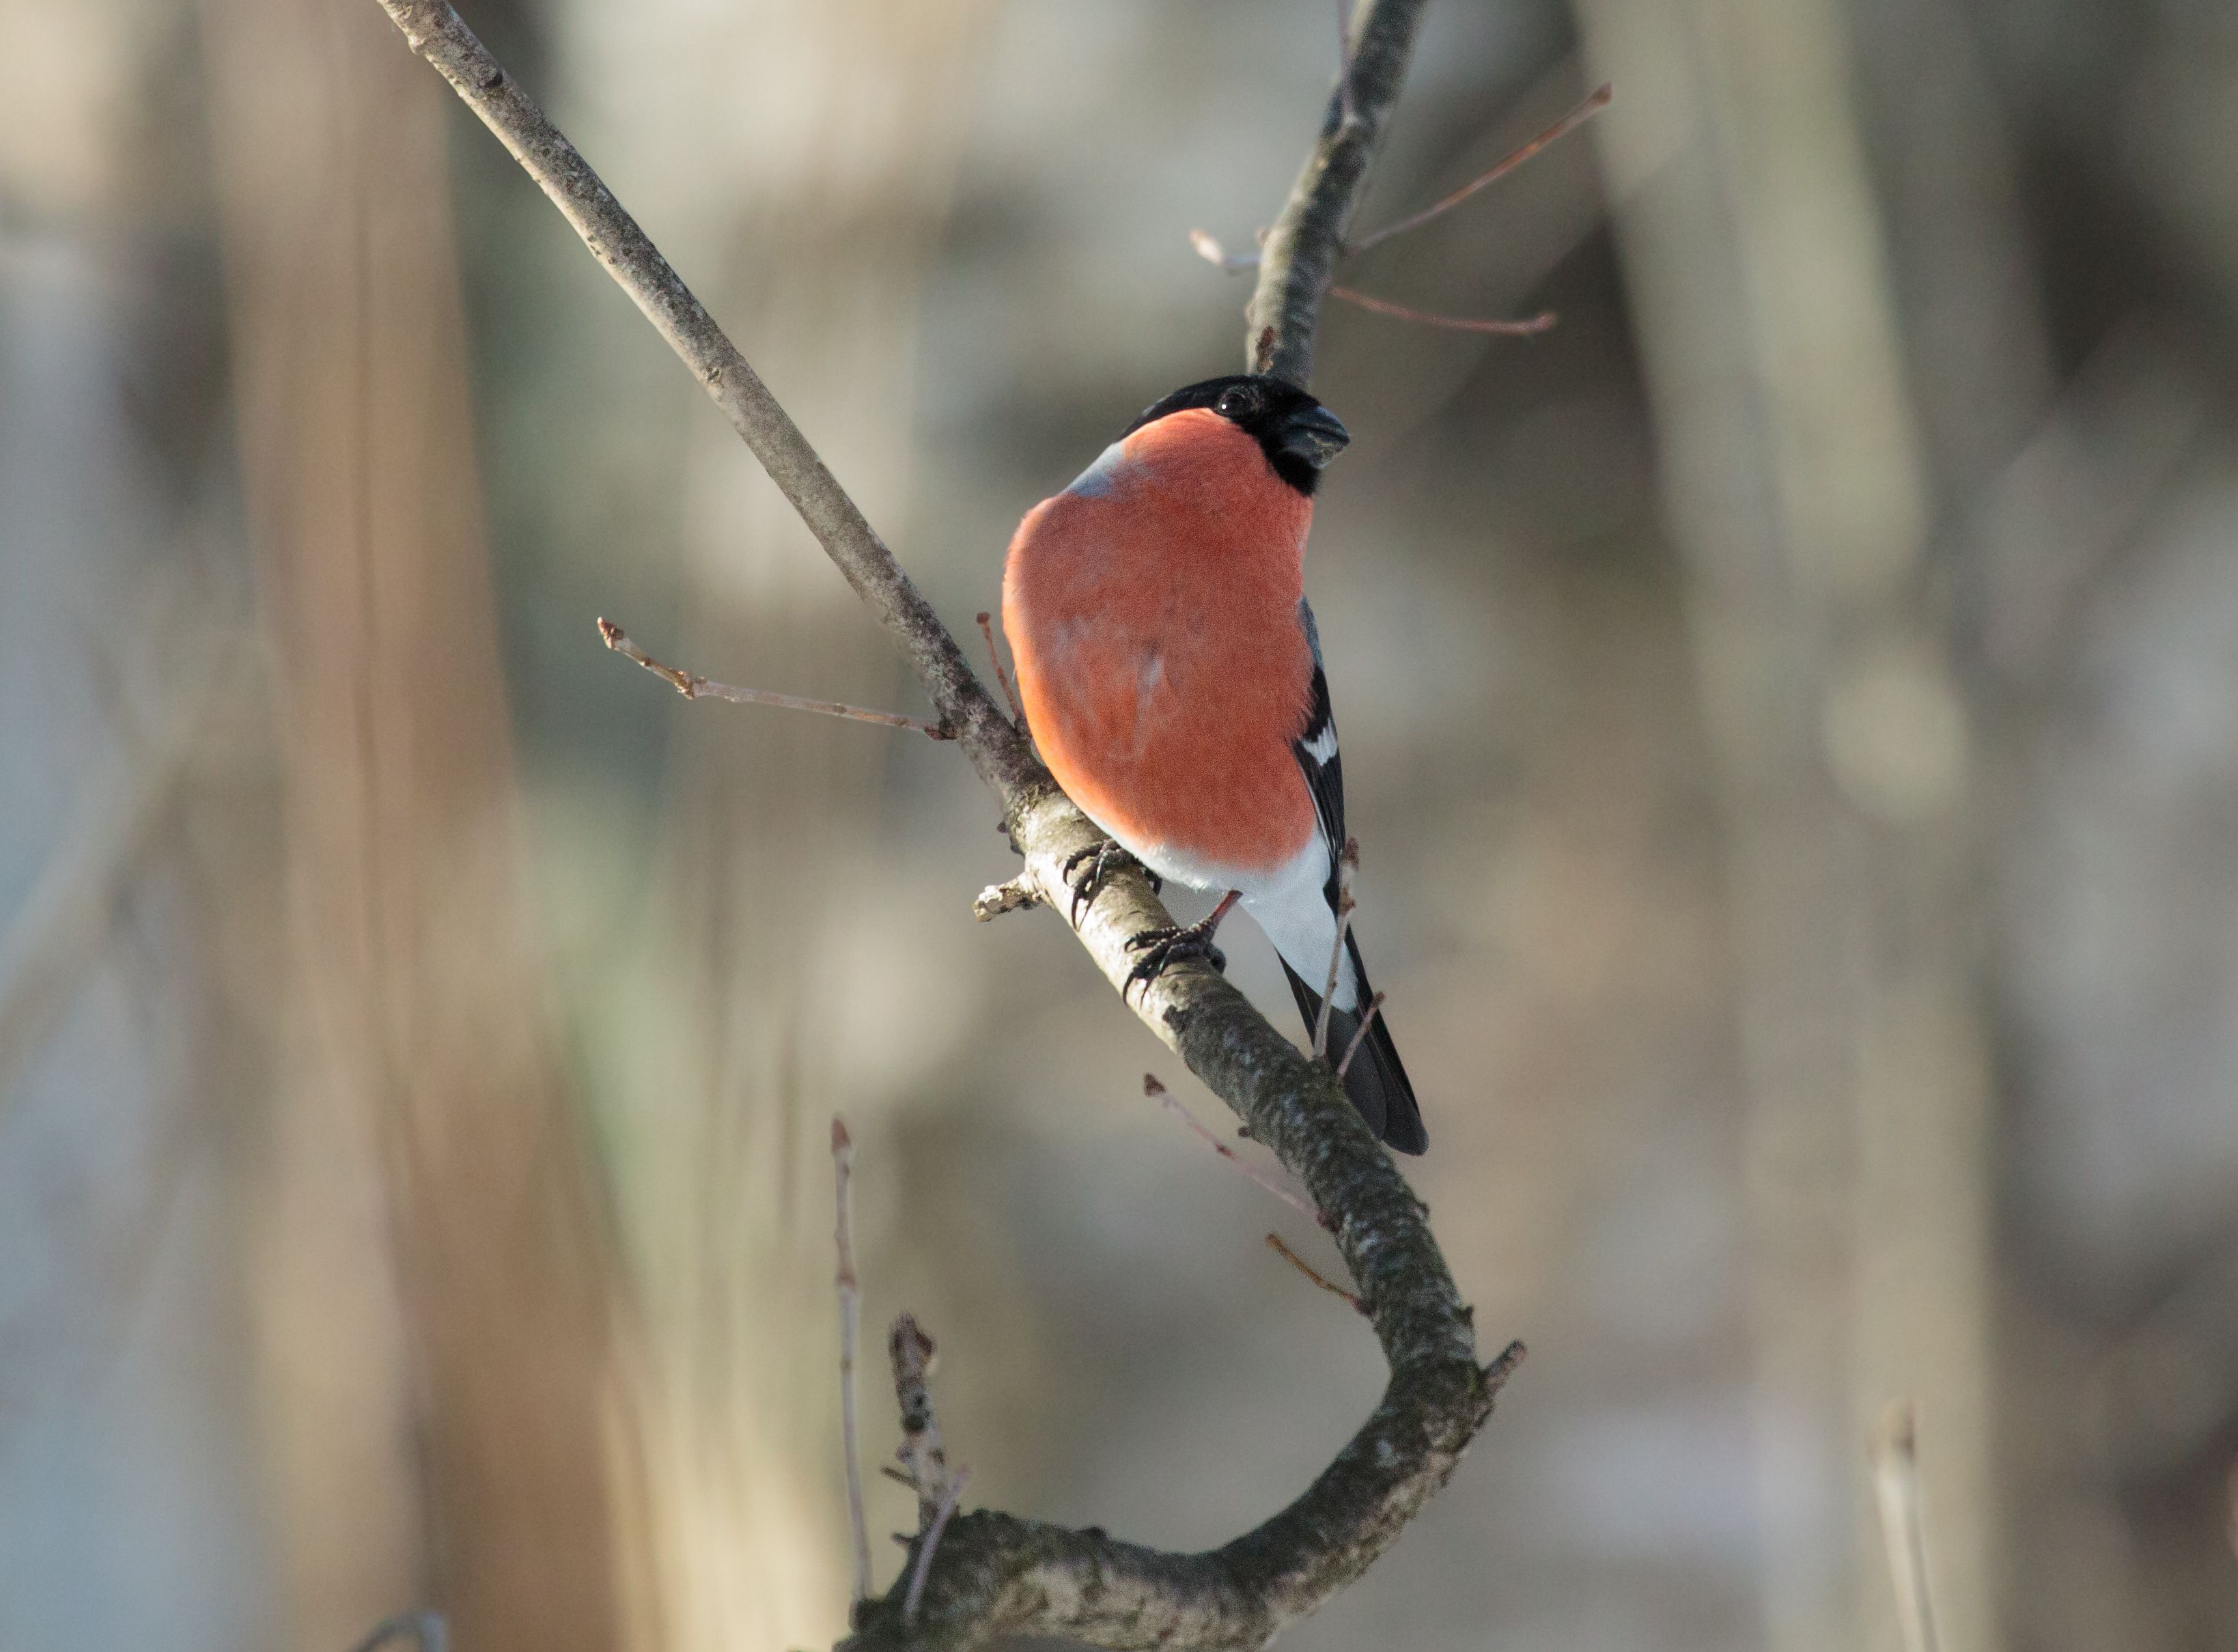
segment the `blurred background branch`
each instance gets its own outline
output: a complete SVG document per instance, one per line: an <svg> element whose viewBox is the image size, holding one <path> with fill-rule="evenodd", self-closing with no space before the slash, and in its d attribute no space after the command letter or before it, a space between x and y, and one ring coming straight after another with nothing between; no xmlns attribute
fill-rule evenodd
<svg viewBox="0 0 2238 1652"><path fill-rule="evenodd" d="M268 631L292 908L285 928L305 1018L281 1054L297 1104L280 1124L271 1261L288 1279L266 1294L274 1359L302 1358L298 1315L325 1315L354 1272L393 1267L403 1363L392 1394L374 1396L348 1336L322 1339L333 1388L303 1383L275 1395L272 1474L289 1508L288 1589L300 1644L340 1644L370 1616L366 1595L434 1599L463 1642L609 1647L623 1629L612 1476L635 1472L615 1436L614 1248L576 1110L551 1047L519 893L512 730L500 668L465 368L463 298L453 242L441 103L376 25L319 4L209 0L203 15L244 518ZM360 1258L299 1191L334 1162L338 1142L356 1141L379 1193L373 1246ZM408 1464L393 1464L381 1437L404 1425L415 1441ZM388 1531L394 1548L344 1541L346 1533ZM390 1464L383 1475L348 1473L352 1462Z"/></svg>

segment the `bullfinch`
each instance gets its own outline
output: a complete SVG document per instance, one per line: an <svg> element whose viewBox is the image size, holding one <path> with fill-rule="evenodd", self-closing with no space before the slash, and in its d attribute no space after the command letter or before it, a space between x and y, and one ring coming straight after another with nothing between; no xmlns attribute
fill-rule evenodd
<svg viewBox="0 0 2238 1652"><path fill-rule="evenodd" d="M1347 840L1339 746L1314 616L1303 596L1302 560L1321 469L1349 442L1346 428L1309 393L1273 376L1223 377L1182 387L1152 405L1068 487L1027 513L1007 551L1003 610L1030 731L1056 779L1095 823L1153 875L1223 896L1201 923L1133 936L1136 979L1149 980L1179 956L1221 957L1211 943L1218 923L1239 902L1272 941L1309 1028L1315 1023L1337 936L1338 858ZM1369 1126L1393 1148L1418 1154L1427 1146L1417 1102L1380 1010L1345 1074L1345 1090ZM1372 997L1357 942L1348 934L1329 1021L1331 1058L1350 1047ZM1109 851L1095 850L1074 892L1092 901Z"/></svg>

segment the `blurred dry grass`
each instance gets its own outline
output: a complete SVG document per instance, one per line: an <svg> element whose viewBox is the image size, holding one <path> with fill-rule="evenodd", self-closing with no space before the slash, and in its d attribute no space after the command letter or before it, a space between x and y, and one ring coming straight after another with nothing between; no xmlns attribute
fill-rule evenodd
<svg viewBox="0 0 2238 1652"><path fill-rule="evenodd" d="M1259 1244L1287 1219L1139 1098L1147 1043L1048 923L970 924L969 895L1007 868L987 803L949 752L826 721L677 701L597 648L594 613L711 675L878 705L903 703L899 674L781 502L535 195L384 30L348 0L0 3L0 1648L328 1646L427 1598L456 1612L463 1645L808 1645L837 1632L845 1589L822 1120L855 1121L867 1324L910 1305L942 1335L944 1420L978 1498L1175 1543L1220 1540L1293 1491L1355 1420L1381 1374L1357 1327ZM1335 313L1317 386L1360 436L1325 499L1312 564L1366 853L1361 922L1436 1143L1417 1178L1486 1332L1534 1349L1484 1448L1427 1521L1296 1644L1894 1648L1897 1629L1864 1450L1883 1403L1916 1396L1930 1579L1949 1650L2238 1648L2227 1490L2238 1439L2238 29L2181 0L1735 0L1438 7L1368 222L1453 187L1604 77L1619 100L1592 130L1347 278L1453 314L1559 310L1553 334L1494 343ZM504 0L471 14L708 297L953 621L991 605L1010 526L1150 397L1235 360L1242 290L1189 253L1192 225L1241 245L1288 180L1330 73L1334 23L1303 0L683 5ZM1236 976L1281 1009L1272 961L1238 944Z"/></svg>

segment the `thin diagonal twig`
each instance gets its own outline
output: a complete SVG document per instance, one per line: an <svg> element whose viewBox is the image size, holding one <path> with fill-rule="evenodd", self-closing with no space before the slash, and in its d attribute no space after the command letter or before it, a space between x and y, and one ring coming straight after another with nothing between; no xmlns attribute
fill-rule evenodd
<svg viewBox="0 0 2238 1652"><path fill-rule="evenodd" d="M1351 891L1353 878L1359 864L1359 847L1356 838L1347 838L1339 856L1335 935L1322 999L1314 1028L1313 1054L1325 1061L1335 989L1341 978L1347 934L1354 905Z"/></svg>
<svg viewBox="0 0 2238 1652"><path fill-rule="evenodd" d="M1025 713L1022 704L1003 664L997 650L990 611L980 611L976 617L996 679L1020 727L1025 725Z"/></svg>
<svg viewBox="0 0 2238 1652"><path fill-rule="evenodd" d="M924 1533L904 1603L903 1616L904 1623L913 1622L921 1602L931 1561L948 1524L959 1504L970 1470L968 1465L958 1465L930 1526Z"/></svg>
<svg viewBox="0 0 2238 1652"><path fill-rule="evenodd" d="M1549 330L1558 320L1553 311L1516 320L1463 318L1424 311L1383 299L1341 284L1332 284L1328 295L1374 313L1406 321L1444 329L1506 336L1530 336ZM1260 253L1228 254L1219 240L1200 228L1191 228L1189 235L1193 249L1208 262L1230 273L1259 265Z"/></svg>
<svg viewBox="0 0 2238 1652"><path fill-rule="evenodd" d="M1549 331L1557 322L1555 313L1545 310L1533 316L1516 320L1463 318L1420 310L1337 284L1330 287L1328 295L1370 312L1408 322L1448 330L1505 336L1532 336Z"/></svg>
<svg viewBox="0 0 2238 1652"><path fill-rule="evenodd" d="M1612 88L1605 83L1558 121L1482 174L1420 211L1349 244L1344 249L1346 255L1356 255L1436 219L1508 174L1592 118L1612 102Z"/></svg>
<svg viewBox="0 0 2238 1652"><path fill-rule="evenodd" d="M733 703L756 704L817 713L894 728L912 730L940 742L956 737L948 727L898 714L863 708L838 702L815 699L724 684L665 664L650 657L618 625L601 617L596 623L605 646L666 681L687 699L716 698Z"/></svg>
<svg viewBox="0 0 2238 1652"><path fill-rule="evenodd" d="M1324 1291L1344 1300L1357 1312L1366 1314L1365 1305L1359 1297L1333 1282L1313 1267L1276 1234L1270 1232L1264 1236L1266 1244L1314 1284Z"/></svg>
<svg viewBox="0 0 2238 1652"><path fill-rule="evenodd" d="M1144 1074L1143 1087L1146 1096L1155 1099L1182 1120L1186 1126L1217 1155L1268 1192L1326 1228L1327 1218L1307 1199L1259 1171L1188 1110L1154 1074Z"/></svg>
<svg viewBox="0 0 2238 1652"><path fill-rule="evenodd" d="M1365 1041L1371 1027L1385 1002L1386 995L1379 991L1372 995L1368 1005L1341 1058L1335 1066L1335 1076L1341 1081Z"/></svg>

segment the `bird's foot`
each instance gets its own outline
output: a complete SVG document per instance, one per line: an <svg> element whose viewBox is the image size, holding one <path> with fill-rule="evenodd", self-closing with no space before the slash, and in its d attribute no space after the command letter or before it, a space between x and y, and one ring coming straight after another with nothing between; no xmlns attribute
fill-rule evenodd
<svg viewBox="0 0 2238 1652"><path fill-rule="evenodd" d="M1191 925L1149 929L1130 937L1125 944L1128 951L1142 955L1134 964L1125 985L1129 988L1139 983L1147 994L1149 985L1175 963L1191 959L1205 960L1215 971L1224 973L1226 958L1213 941L1216 928L1227 909L1225 902L1219 911Z"/></svg>
<svg viewBox="0 0 2238 1652"><path fill-rule="evenodd" d="M1162 879L1115 841L1106 839L1073 853L1063 863L1060 873L1071 892L1069 920L1076 928L1083 909L1092 906L1113 872L1132 865L1142 871L1155 892L1162 892Z"/></svg>

